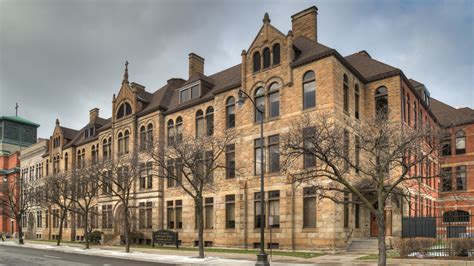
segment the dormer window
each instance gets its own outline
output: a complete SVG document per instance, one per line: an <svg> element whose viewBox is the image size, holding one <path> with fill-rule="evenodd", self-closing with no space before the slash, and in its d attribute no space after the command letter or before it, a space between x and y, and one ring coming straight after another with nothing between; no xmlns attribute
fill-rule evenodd
<svg viewBox="0 0 474 266"><path fill-rule="evenodd" d="M85 139L90 138L88 137L93 137L94 135L94 128L92 127L88 129L87 128L84 132L84 135Z"/></svg>
<svg viewBox="0 0 474 266"><path fill-rule="evenodd" d="M196 85L186 88L182 89L180 92L180 103L186 102L187 101L193 99L199 98L201 93L200 86L200 84L196 84Z"/></svg>

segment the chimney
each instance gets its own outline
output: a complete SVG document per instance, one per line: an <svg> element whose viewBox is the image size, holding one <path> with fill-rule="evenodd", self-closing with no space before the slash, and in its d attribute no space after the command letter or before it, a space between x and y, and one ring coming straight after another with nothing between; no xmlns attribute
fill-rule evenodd
<svg viewBox="0 0 474 266"><path fill-rule="evenodd" d="M204 74L204 58L200 57L200 56L193 53L190 53L189 56L189 78L196 74Z"/></svg>
<svg viewBox="0 0 474 266"><path fill-rule="evenodd" d="M318 8L313 6L291 16L292 20L292 30L295 38L299 36L303 36L317 42L317 14Z"/></svg>
<svg viewBox="0 0 474 266"><path fill-rule="evenodd" d="M90 122L95 122L96 120L99 116L99 108L94 108L90 110Z"/></svg>

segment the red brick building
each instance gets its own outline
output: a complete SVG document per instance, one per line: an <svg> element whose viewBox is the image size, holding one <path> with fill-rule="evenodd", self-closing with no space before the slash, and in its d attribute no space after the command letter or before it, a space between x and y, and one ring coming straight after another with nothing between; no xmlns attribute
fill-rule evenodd
<svg viewBox="0 0 474 266"><path fill-rule="evenodd" d="M0 199L8 196L3 192L5 192L6 186L16 180L20 177L20 167L19 152L8 154L0 154ZM17 226L15 220L3 214L9 210L8 204L4 204L3 200L0 200L0 233L5 233L9 235L14 235L17 231Z"/></svg>
<svg viewBox="0 0 474 266"><path fill-rule="evenodd" d="M460 108L455 108L439 101L432 99L431 107L441 126L445 130L440 159L441 160L440 167L441 175L439 187L438 210L438 215L444 217L453 216L457 217L465 215L474 215L474 110L468 107Z"/></svg>

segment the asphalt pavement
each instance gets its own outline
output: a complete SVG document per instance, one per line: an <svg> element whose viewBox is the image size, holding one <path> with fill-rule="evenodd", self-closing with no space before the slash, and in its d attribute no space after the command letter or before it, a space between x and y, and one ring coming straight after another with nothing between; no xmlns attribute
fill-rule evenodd
<svg viewBox="0 0 474 266"><path fill-rule="evenodd" d="M125 266L160 265L167 266L172 264L131 260L97 256L68 253L49 250L44 250L22 247L8 246L2 245L0 248L0 266L7 265L28 265L26 266L40 265L57 266L62 265L73 266L96 265L106 266L111 265Z"/></svg>

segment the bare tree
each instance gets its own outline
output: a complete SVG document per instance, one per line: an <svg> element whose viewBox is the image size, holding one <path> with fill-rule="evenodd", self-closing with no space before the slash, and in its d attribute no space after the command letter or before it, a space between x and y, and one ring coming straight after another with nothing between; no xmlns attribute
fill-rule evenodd
<svg viewBox="0 0 474 266"><path fill-rule="evenodd" d="M192 137L183 137L179 131L175 136L171 135L166 144L164 143L159 143L155 146L147 145L146 152L158 168L156 175L164 180L169 180L174 182L183 189L185 193L193 199L196 207L196 219L198 232L199 254L200 259L204 257L204 243L203 230L204 226L203 217L203 194L207 191L212 191L214 183L214 174L216 170L228 168L224 158L227 149L235 140L234 135L231 131L219 132L212 132L208 131L206 136ZM234 166L230 166L229 170L234 171Z"/></svg>
<svg viewBox="0 0 474 266"><path fill-rule="evenodd" d="M55 173L45 178L45 183L44 187L45 191L45 204L55 208L57 207L58 212L52 212L52 215L58 219L59 219L59 231L57 241L57 246L59 246L62 239L63 229L65 220L67 217L67 213L71 208L73 203L74 202L70 200L74 193L74 185L71 178L74 174L70 172Z"/></svg>
<svg viewBox="0 0 474 266"><path fill-rule="evenodd" d="M94 171L95 167L86 167L81 169L77 169L72 176L70 182L73 182L74 189L74 193L68 194L64 194L69 203L72 203L69 210L77 216L76 222L81 219L84 232L85 244L85 248L89 250L90 244L90 239L89 237L92 232L92 217L99 215L96 211L98 194L99 190L99 185L97 173ZM94 164L96 162L91 161L88 165Z"/></svg>
<svg viewBox="0 0 474 266"><path fill-rule="evenodd" d="M390 121L386 115L381 115L372 120L367 119L355 122L340 121L326 112L313 115L306 115L293 123L283 138L282 154L285 159L283 171L287 173L291 182L304 183L313 186L320 198L326 198L338 203L348 203L347 193L352 194L353 198L367 207L373 215L377 216L378 230L379 265L386 265L386 245L385 241L386 225L384 210L386 203L392 196L403 195L406 186L411 186L419 180L426 180L436 176L426 172L424 176L414 172L412 168L422 165L429 159L437 160L438 145L439 141L438 133L428 125L424 126L420 125L415 129L403 127L401 122ZM377 209L372 203L373 197L377 203ZM350 139L353 139L352 146Z"/></svg>
<svg viewBox="0 0 474 266"><path fill-rule="evenodd" d="M139 178L140 173L138 156L126 154L117 157L113 160L106 160L88 165L86 172L90 175L100 177L101 181L99 186L105 187L110 194L110 196L115 198L120 202L123 209L123 214L122 218L123 224L123 229L125 241L125 251L130 253L130 236L132 220L135 206L133 201L135 193L135 186L136 182Z"/></svg>
<svg viewBox="0 0 474 266"><path fill-rule="evenodd" d="M18 228L19 244L24 244L23 227L23 222L22 218L25 217L29 210L36 200L35 196L36 194L32 191L30 183L26 183L22 176L13 180L9 180L6 177L3 181L2 188L2 196L0 199L0 206L2 206L1 213L5 216L15 220Z"/></svg>

